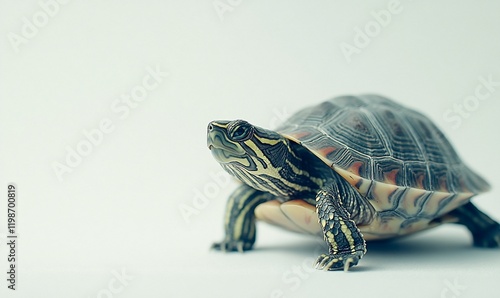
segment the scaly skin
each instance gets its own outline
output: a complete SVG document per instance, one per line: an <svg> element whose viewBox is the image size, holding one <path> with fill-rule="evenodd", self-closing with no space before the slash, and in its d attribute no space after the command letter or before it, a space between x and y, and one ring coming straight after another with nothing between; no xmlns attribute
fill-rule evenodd
<svg viewBox="0 0 500 298"><path fill-rule="evenodd" d="M252 249L256 237L255 216L254 211L259 204L276 198L272 194L256 190L246 185L242 185L234 191L229 198L226 206L225 231L225 238L221 242L212 244L212 248L216 250L227 251L237 251L241 252Z"/></svg>
<svg viewBox="0 0 500 298"><path fill-rule="evenodd" d="M355 220L351 215L353 212L353 206L359 212L361 206L369 205L353 187L343 180L340 179L319 192L316 198L316 210L320 224L323 230L325 240L329 247L329 253L320 255L317 260L315 266L316 268L326 270L342 270L346 271L351 267L357 265L359 260L363 257L366 252L366 244L362 234L357 227ZM361 213L364 217L355 218L357 222L370 222L374 214L373 210L368 208L369 212Z"/></svg>

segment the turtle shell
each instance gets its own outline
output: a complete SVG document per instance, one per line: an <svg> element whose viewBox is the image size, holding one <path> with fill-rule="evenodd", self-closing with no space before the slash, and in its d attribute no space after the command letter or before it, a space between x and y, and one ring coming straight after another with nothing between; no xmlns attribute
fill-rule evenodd
<svg viewBox="0 0 500 298"><path fill-rule="evenodd" d="M288 119L277 131L289 139L303 146L322 160L360 191L372 204L378 213L377 222L362 230L367 238L386 238L390 235L405 234L429 227L429 222L464 204L474 195L489 190L489 184L466 166L461 160L447 139L431 120L420 113L405 107L389 99L375 95L337 97L318 105L301 110Z"/></svg>
<svg viewBox="0 0 500 298"><path fill-rule="evenodd" d="M277 131L292 140L304 146L344 176L348 173L347 179L352 181L352 176L399 186L450 193L480 193L489 189L488 183L472 171L462 162L450 143L439 129L425 116L413 110L404 107L389 99L374 95L337 97L319 105L301 110L285 122Z"/></svg>

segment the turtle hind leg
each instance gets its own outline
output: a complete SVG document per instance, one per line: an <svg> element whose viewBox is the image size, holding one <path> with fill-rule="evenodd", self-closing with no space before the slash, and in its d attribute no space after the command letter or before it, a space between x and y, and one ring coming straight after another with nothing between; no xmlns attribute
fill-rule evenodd
<svg viewBox="0 0 500 298"><path fill-rule="evenodd" d="M479 210L473 203L470 202L450 212L450 215L456 216L458 219L458 223L466 226L472 234L474 246L491 248L500 247L500 224Z"/></svg>

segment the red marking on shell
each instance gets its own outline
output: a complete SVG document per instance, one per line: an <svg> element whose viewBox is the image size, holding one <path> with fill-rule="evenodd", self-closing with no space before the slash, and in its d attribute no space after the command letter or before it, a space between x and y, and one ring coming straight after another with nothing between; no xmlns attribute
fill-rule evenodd
<svg viewBox="0 0 500 298"><path fill-rule="evenodd" d="M298 140L300 140L304 138L305 137L310 135L310 132L304 131L302 132L295 132L288 134L289 136Z"/></svg>
<svg viewBox="0 0 500 298"><path fill-rule="evenodd" d="M424 189L424 185L423 183L425 176L423 173L422 175L420 175L415 179L416 181L417 187L421 189Z"/></svg>
<svg viewBox="0 0 500 298"><path fill-rule="evenodd" d="M396 185L396 178L399 172L399 169L395 169L385 174L386 182L392 184Z"/></svg>
<svg viewBox="0 0 500 298"><path fill-rule="evenodd" d="M463 193L473 193L469 188L466 183L466 181L462 178L460 178L459 183L461 189Z"/></svg>
<svg viewBox="0 0 500 298"><path fill-rule="evenodd" d="M357 175L354 174L348 170L346 170L336 167L334 167L334 170L344 178L349 183L354 187L356 187L357 184L360 179L363 179Z"/></svg>
<svg viewBox="0 0 500 298"><path fill-rule="evenodd" d="M348 170L352 173L356 175L356 176L360 176L360 169L362 165L363 167L363 162L358 161L356 162L355 162L350 166Z"/></svg>
<svg viewBox="0 0 500 298"><path fill-rule="evenodd" d="M320 155L326 157L337 149L338 148L332 147L325 147L327 148L322 148L317 150Z"/></svg>
<svg viewBox="0 0 500 298"><path fill-rule="evenodd" d="M439 180L439 184L440 188L439 191L444 192L450 192L448 188L447 181L446 177L441 177Z"/></svg>

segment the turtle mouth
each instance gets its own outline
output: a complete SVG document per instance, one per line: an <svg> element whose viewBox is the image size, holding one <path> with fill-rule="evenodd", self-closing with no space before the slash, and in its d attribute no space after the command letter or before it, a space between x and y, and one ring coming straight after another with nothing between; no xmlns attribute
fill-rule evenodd
<svg viewBox="0 0 500 298"><path fill-rule="evenodd" d="M211 130L207 135L207 146L216 160L220 163L228 163L242 159L246 159L246 153L243 149L239 144L229 141L224 131L220 130Z"/></svg>
<svg viewBox="0 0 500 298"><path fill-rule="evenodd" d="M246 160L246 158L244 155L238 154L229 150L227 150L223 148L217 148L213 146L211 146L211 152L214 158L220 163L224 163L224 164L236 162L237 161Z"/></svg>
<svg viewBox="0 0 500 298"><path fill-rule="evenodd" d="M243 155L246 152L240 147L236 144L227 140L223 134L215 133L209 133L207 139L207 143L208 149L212 151L215 150L224 150L232 153L233 154Z"/></svg>

